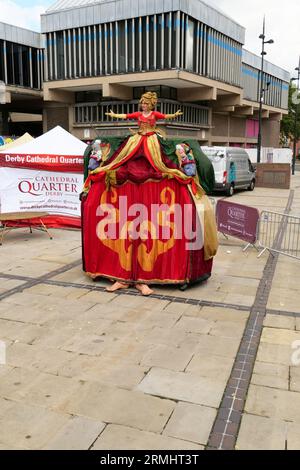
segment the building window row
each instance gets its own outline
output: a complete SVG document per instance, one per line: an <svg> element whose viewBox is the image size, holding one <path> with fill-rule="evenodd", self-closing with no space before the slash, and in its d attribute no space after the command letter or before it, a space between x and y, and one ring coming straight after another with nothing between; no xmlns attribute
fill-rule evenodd
<svg viewBox="0 0 300 470"><path fill-rule="evenodd" d="M266 73L264 73L263 83L266 90L264 94L264 104L275 107L283 108L283 109L287 108L288 100L288 84L277 78ZM243 64L242 69L242 83L244 91L244 98L253 101L259 102L260 96L260 71L248 65Z"/></svg>
<svg viewBox="0 0 300 470"><path fill-rule="evenodd" d="M41 89L43 80L43 50L38 49L23 45L18 44L3 40L0 40L0 80L9 85L19 86L28 88Z"/></svg>
<svg viewBox="0 0 300 470"><path fill-rule="evenodd" d="M163 85L158 86L152 86L134 87L132 91L133 96L133 100L139 100L144 93L149 92L156 92L159 99L167 99L176 101L178 97L177 96L178 92L176 88ZM91 91L81 91L75 93L75 102L78 103L99 102L108 100L103 95L102 90L93 90Z"/></svg>
<svg viewBox="0 0 300 470"><path fill-rule="evenodd" d="M48 80L55 80L71 78L97 76L144 71L175 69L182 69L235 85L240 86L240 76L242 52L242 45L196 20L181 12L172 12L161 14L136 18L103 24L65 30L47 34L46 40L47 60L47 74Z"/></svg>

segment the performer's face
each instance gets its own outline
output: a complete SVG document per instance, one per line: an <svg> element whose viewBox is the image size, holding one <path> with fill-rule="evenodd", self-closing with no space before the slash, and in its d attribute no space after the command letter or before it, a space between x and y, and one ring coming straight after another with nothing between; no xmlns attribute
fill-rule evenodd
<svg viewBox="0 0 300 470"><path fill-rule="evenodd" d="M142 110L143 112L147 112L147 114L150 110L149 106L146 102L142 102L141 104Z"/></svg>

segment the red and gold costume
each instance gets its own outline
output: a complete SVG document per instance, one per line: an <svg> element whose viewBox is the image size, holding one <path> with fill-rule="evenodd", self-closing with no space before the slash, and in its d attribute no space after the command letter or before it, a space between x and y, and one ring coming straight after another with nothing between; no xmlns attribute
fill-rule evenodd
<svg viewBox="0 0 300 470"><path fill-rule="evenodd" d="M115 116L138 121L139 132L126 139L110 159L88 175L84 189L88 194L83 203L83 237L84 269L92 277L103 277L127 282L152 284L159 283L183 284L202 279L206 279L211 275L212 259L217 250L217 236L213 211L197 176L189 177L175 164L164 155L157 135L160 131L156 126L156 121L175 117L154 111L146 117L141 112ZM149 219L141 220L140 227L145 234L137 239L125 235L131 232L133 222L137 215L129 215L126 220L121 220L120 207L120 196L126 196L128 207L137 204L142 204L147 208L149 216L153 204L168 205L170 218L166 221L166 215L163 210L158 215L160 227L169 224L170 237L166 240L157 231L157 226ZM187 248L190 241L184 232L184 227L179 227L184 234L179 240L175 235L177 223L172 216L176 204L183 208L189 205L191 209L190 215L195 229L197 217L201 218L201 222L204 227L204 247L192 251ZM110 215L122 235L112 240L104 235L105 216L97 214L97 209L100 204L109 211L114 208Z"/></svg>

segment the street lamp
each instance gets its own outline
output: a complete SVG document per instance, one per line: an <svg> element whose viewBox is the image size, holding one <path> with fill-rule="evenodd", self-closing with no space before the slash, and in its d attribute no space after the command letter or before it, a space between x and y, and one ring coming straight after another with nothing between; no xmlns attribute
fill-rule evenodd
<svg viewBox="0 0 300 470"><path fill-rule="evenodd" d="M265 18L264 16L263 25L263 32L259 37L262 41L262 50L261 54L262 58L261 63L260 89L259 98L259 124L257 156L257 163L260 163L261 159L262 134L262 107L264 99L264 94L267 90L270 84L268 81L267 88L264 88L263 84L264 72L264 56L268 53L266 52L265 51L265 44L272 44L274 43L273 39L271 39L267 41L265 39Z"/></svg>
<svg viewBox="0 0 300 470"><path fill-rule="evenodd" d="M300 72L300 56L299 59L299 66L294 69L298 72L296 78L292 78L291 80L293 81L297 81L297 96L295 109L294 124L294 135L293 152L292 171L292 175L295 175L296 155L296 151L298 136L297 137L298 111L298 103L299 88Z"/></svg>

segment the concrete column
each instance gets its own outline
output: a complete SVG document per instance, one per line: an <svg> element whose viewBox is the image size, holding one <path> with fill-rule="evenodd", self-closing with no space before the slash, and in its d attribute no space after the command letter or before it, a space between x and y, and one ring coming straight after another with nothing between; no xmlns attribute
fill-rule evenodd
<svg viewBox="0 0 300 470"><path fill-rule="evenodd" d="M52 129L58 125L62 127L69 132L70 127L69 116L69 106L58 103L50 103L48 104L44 103L43 120L43 131L46 132Z"/></svg>
<svg viewBox="0 0 300 470"><path fill-rule="evenodd" d="M8 135L9 133L9 112L5 110L1 110L3 111L0 111L0 135Z"/></svg>
<svg viewBox="0 0 300 470"><path fill-rule="evenodd" d="M263 119L262 132L262 146L265 147L272 147L277 148L279 147L280 135L280 121L276 120L269 119L265 119L264 121Z"/></svg>

